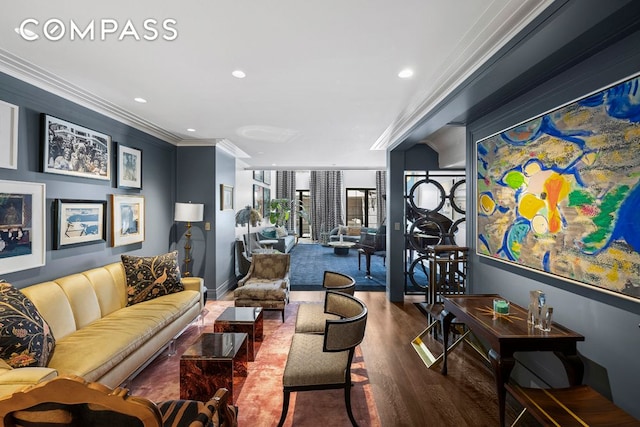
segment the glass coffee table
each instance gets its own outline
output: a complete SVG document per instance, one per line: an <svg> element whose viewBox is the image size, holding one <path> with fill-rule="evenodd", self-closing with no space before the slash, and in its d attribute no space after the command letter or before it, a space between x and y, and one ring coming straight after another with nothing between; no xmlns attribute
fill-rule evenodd
<svg viewBox="0 0 640 427"><path fill-rule="evenodd" d="M227 332L246 333L248 336L248 345L249 361L254 361L259 347L255 343L263 341L263 311L261 307L228 307L217 318L214 323L214 332Z"/></svg>
<svg viewBox="0 0 640 427"><path fill-rule="evenodd" d="M180 359L180 399L196 400L207 402L215 393L218 388L227 388L230 393L230 404L234 401L234 384L240 386L243 380L247 376L248 362L248 342L246 333L203 333L184 353Z"/></svg>

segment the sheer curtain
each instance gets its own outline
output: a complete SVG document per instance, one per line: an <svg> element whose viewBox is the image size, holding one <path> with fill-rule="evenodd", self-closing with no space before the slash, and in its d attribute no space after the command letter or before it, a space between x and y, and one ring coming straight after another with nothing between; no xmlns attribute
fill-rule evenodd
<svg viewBox="0 0 640 427"><path fill-rule="evenodd" d="M343 176L343 171L311 171L309 184L310 190L312 237L315 240L320 240L320 233L329 231L333 228L343 223L342 214Z"/></svg>
<svg viewBox="0 0 640 427"><path fill-rule="evenodd" d="M376 191L377 199L376 206L378 218L378 226L384 224L386 220L386 171L376 171Z"/></svg>
<svg viewBox="0 0 640 427"><path fill-rule="evenodd" d="M276 199L289 199L293 201L291 208L290 218L285 225L286 229L292 231L298 231L294 228L297 226L297 209L298 205L296 201L297 196L296 187L296 171L276 171Z"/></svg>

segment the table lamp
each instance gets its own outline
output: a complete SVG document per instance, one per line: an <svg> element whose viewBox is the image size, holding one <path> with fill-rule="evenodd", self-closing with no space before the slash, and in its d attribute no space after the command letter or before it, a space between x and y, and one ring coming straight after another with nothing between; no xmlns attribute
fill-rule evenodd
<svg viewBox="0 0 640 427"><path fill-rule="evenodd" d="M174 221L179 222L186 222L186 239L184 248L185 252L185 260L184 258L185 269L184 276L187 277L191 275L189 268L191 244L191 223L203 221L204 204L194 203L188 202L190 203L175 203L175 208Z"/></svg>

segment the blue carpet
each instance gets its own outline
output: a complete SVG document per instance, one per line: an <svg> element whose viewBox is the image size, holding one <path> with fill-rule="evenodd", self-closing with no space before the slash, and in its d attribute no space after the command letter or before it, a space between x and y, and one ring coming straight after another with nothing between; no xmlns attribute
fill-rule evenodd
<svg viewBox="0 0 640 427"><path fill-rule="evenodd" d="M356 280L356 290L363 291L384 291L386 287L386 268L383 264L383 259L378 256L371 256L371 279L365 278L365 257L361 256L362 270L358 270L358 255L357 250L351 248L347 256L339 256L334 254L333 248L323 246L319 244L298 244L290 251L291 257L290 276L291 290L322 290L323 275L325 270L333 271L349 275Z"/></svg>

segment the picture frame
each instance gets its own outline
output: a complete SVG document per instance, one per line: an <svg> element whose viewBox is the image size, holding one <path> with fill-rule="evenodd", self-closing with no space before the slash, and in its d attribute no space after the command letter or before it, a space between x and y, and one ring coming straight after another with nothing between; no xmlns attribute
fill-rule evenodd
<svg viewBox="0 0 640 427"><path fill-rule="evenodd" d="M263 181L266 185L270 185L271 183L271 172L270 170L267 170L263 171Z"/></svg>
<svg viewBox="0 0 640 427"><path fill-rule="evenodd" d="M636 139L628 136L640 134L640 123L629 106L636 104L635 91L640 83L640 75L635 75L510 127L476 142L476 251L479 256L493 259L620 297L640 302L640 235L637 231L637 202L640 198L640 148Z"/></svg>
<svg viewBox="0 0 640 427"><path fill-rule="evenodd" d="M118 144L117 153L117 188L136 189L142 189L142 150L120 144Z"/></svg>
<svg viewBox="0 0 640 427"><path fill-rule="evenodd" d="M0 168L13 169L17 169L18 139L19 107L4 101L0 100Z"/></svg>
<svg viewBox="0 0 640 427"><path fill-rule="evenodd" d="M142 243L145 239L145 201L144 196L136 195L131 195L111 194L112 221L111 230L111 242L113 247L115 247L137 243Z"/></svg>
<svg viewBox="0 0 640 427"><path fill-rule="evenodd" d="M222 184L220 184L220 210L234 210L234 201L233 186Z"/></svg>
<svg viewBox="0 0 640 427"><path fill-rule="evenodd" d="M1 180L0 185L0 274L9 273L44 266L46 262L46 220L45 216L46 196L46 187L44 183L35 183Z"/></svg>
<svg viewBox="0 0 640 427"><path fill-rule="evenodd" d="M55 250L88 244L106 242L106 210L107 202L96 200L83 200L55 199L53 203L54 209L54 220L53 249Z"/></svg>
<svg viewBox="0 0 640 427"><path fill-rule="evenodd" d="M271 199L270 194L271 192L269 188L264 188L263 191L263 213L262 211L263 218L269 218L270 212L270 203Z"/></svg>
<svg viewBox="0 0 640 427"><path fill-rule="evenodd" d="M264 187L260 185L254 184L253 187L253 205L254 209L258 211L262 215L264 211Z"/></svg>
<svg viewBox="0 0 640 427"><path fill-rule="evenodd" d="M260 170L254 170L253 173L253 179L259 182L263 182L264 178L264 171Z"/></svg>
<svg viewBox="0 0 640 427"><path fill-rule="evenodd" d="M46 114L42 114L42 164L43 172L109 181L111 178L112 141L111 136Z"/></svg>

